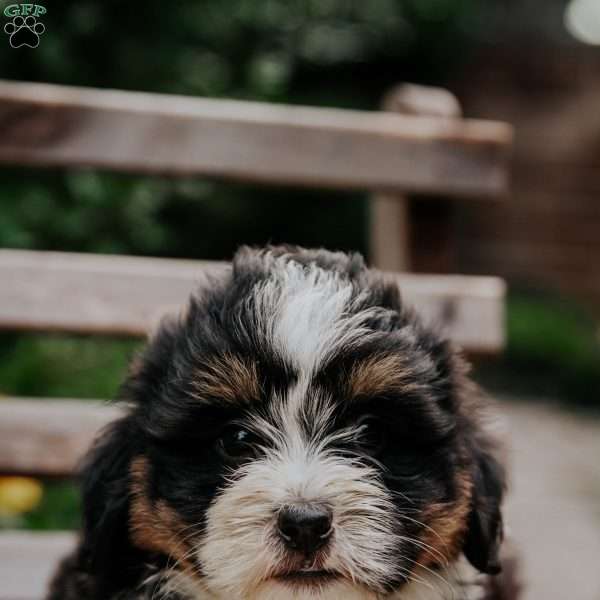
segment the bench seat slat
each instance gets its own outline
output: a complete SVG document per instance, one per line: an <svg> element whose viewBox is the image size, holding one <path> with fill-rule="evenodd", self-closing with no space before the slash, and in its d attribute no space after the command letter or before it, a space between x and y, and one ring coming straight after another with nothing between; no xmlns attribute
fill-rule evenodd
<svg viewBox="0 0 600 600"><path fill-rule="evenodd" d="M210 275L230 268L227 263L201 261L27 251L0 250L0 329L52 331L144 336L165 312L181 309L191 292ZM489 277L402 274L395 276L405 300L419 311L427 321L441 325L449 337L470 351L495 352L502 348L504 341L504 285L501 279Z"/></svg>
<svg viewBox="0 0 600 600"><path fill-rule="evenodd" d="M209 175L255 182L372 190L409 191L474 196L497 195L506 191L508 154L512 139L512 129L504 123L484 121L403 116L391 113L290 106L32 83L0 81L0 162L23 165L48 166L87 166L125 171L159 173L174 175Z"/></svg>
<svg viewBox="0 0 600 600"><path fill-rule="evenodd" d="M0 532L0 600L42 600L45 596L47 586L53 574L59 560L65 556L75 545L75 534L68 532L53 533L31 532L14 532Z"/></svg>

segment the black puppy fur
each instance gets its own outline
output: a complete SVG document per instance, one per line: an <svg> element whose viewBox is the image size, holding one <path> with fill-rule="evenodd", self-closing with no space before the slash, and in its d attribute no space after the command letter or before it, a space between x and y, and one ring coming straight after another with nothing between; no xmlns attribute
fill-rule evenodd
<svg viewBox="0 0 600 600"><path fill-rule="evenodd" d="M132 366L120 393L128 412L102 434L86 458L82 474L84 517L78 548L62 562L46 599L51 600L128 600L157 597L175 600L235 597L232 588L220 588L219 565L205 564L199 548L211 544L219 521L212 511L233 486L244 486L244 470L255 460L271 465L274 441L253 422L257 417L284 430L287 424L275 420L279 405L288 403L299 385L312 404L302 412L301 432L306 438L327 437L332 455L357 457L373 475L373 485L394 502L387 518L391 528L379 564L359 564L357 585L376 596L401 599L418 564L439 572L463 555L480 572L490 576L500 572L498 554L502 538L501 506L506 480L496 441L483 427L484 400L468 378L465 363L456 350L403 304L394 282L365 267L361 256L285 247L260 250L240 249L230 272L197 290L182 317L165 319ZM335 314L339 320L362 314L365 318L344 324L345 338L332 328L328 346L307 377L293 357L296 347L285 351L274 342L272 323L290 315L289 324L277 325L279 338L299 335L293 328L308 309L294 295L307 290L307 302L316 302L311 286L325 293L322 312L316 309L307 317L325 325L327 290L344 297L344 310ZM168 568L198 582L194 592L163 588ZM330 417L325 424L310 416L327 403ZM290 557L281 576L298 567ZM304 336L319 336L321 331L305 330ZM407 545L405 537L423 542ZM413 517L403 521L395 512ZM336 431L351 432L336 439ZM364 559L357 549L358 564Z"/></svg>

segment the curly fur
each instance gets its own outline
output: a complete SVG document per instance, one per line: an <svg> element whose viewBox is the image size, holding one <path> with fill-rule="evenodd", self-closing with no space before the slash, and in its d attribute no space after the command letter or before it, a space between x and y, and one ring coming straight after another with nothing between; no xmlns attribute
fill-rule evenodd
<svg viewBox="0 0 600 600"><path fill-rule="evenodd" d="M155 598L171 600L336 600L470 598L506 599L491 582L500 569L499 551L502 539L501 505L506 482L498 444L486 425L487 403L468 378L466 364L458 352L403 304L394 283L366 267L358 255L286 248L240 249L229 272L197 291L183 317L166 319L133 364L120 396L129 405L127 415L110 426L91 449L83 469L84 522L77 550L61 564L46 600L136 600ZM289 545L277 525L280 512L297 506L322 506L332 521L326 543L308 554Z"/></svg>

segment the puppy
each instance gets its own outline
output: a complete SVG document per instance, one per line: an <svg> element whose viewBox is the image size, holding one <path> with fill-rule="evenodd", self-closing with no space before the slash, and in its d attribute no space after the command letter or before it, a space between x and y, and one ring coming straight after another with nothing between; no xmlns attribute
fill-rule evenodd
<svg viewBox="0 0 600 600"><path fill-rule="evenodd" d="M465 364L456 351L402 304L396 285L379 273L366 269L360 256L292 248L240 249L231 270L193 296L183 317L165 320L133 365L121 393L129 408L126 415L107 429L89 453L83 473L84 522L78 549L62 563L49 592L48 600L287 600L443 600L481 597L482 590L491 589L486 578L500 572L499 551L502 538L501 505L506 479L495 441L486 430L483 399L467 377Z"/></svg>

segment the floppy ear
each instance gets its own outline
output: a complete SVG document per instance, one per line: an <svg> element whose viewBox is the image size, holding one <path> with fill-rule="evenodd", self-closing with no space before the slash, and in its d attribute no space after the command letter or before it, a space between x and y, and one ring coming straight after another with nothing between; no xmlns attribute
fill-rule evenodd
<svg viewBox="0 0 600 600"><path fill-rule="evenodd" d="M472 504L468 522L468 528L463 549L465 555L471 564L481 572L492 575L500 573L501 569L499 554L503 538L503 523L501 511L501 506L505 488L505 470L497 455L497 451L492 440L484 440L478 439L473 447L474 455Z"/></svg>
<svg viewBox="0 0 600 600"><path fill-rule="evenodd" d="M442 343L434 347L432 351L437 358L439 373L448 380L455 393L448 394L449 401L454 404L453 409L458 411L465 426L467 450L471 457L472 496L467 528L463 546L463 553L470 563L482 573L491 574L498 574L501 570L499 555L503 537L502 502L506 487L506 474L502 454L502 444L486 426L486 417L487 405L478 388L468 377L469 366L460 354L456 353L448 343Z"/></svg>
<svg viewBox="0 0 600 600"><path fill-rule="evenodd" d="M132 550L128 538L129 491L129 470L136 443L136 435L133 429L132 417L126 417L111 424L102 434L85 458L81 474L82 480L83 512L83 531L82 548L90 573L94 575L100 586L108 585L112 588L117 589ZM108 595L108 590L102 589L99 598Z"/></svg>

